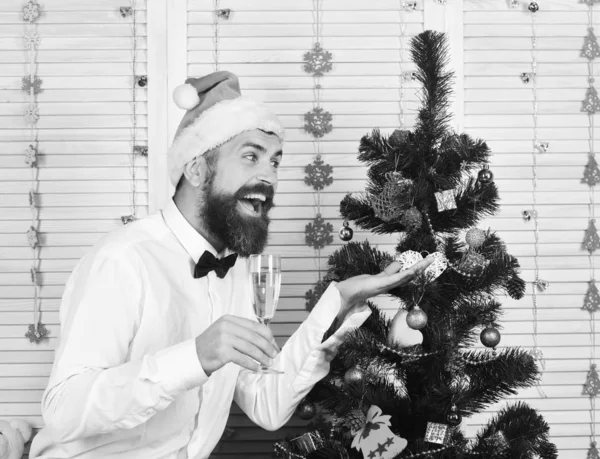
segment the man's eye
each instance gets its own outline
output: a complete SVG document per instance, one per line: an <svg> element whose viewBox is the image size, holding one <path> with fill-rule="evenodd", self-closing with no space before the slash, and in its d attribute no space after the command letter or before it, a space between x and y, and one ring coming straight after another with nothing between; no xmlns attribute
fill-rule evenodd
<svg viewBox="0 0 600 459"><path fill-rule="evenodd" d="M249 154L245 155L245 157L246 158L254 162L257 160L257 156L254 154Z"/></svg>
<svg viewBox="0 0 600 459"><path fill-rule="evenodd" d="M278 168L280 165L279 161L274 160L273 159L272 164L274 168Z"/></svg>

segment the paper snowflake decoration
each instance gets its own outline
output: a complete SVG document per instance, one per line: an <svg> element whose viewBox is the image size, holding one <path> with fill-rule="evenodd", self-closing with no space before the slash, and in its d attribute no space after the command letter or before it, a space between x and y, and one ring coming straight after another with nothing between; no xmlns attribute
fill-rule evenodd
<svg viewBox="0 0 600 459"><path fill-rule="evenodd" d="M332 56L331 52L324 50L318 42L314 46L312 50L304 54L304 71L309 74L319 77L332 70L332 64L331 62Z"/></svg>
<svg viewBox="0 0 600 459"><path fill-rule="evenodd" d="M31 248L35 248L37 245L39 241L38 236L38 234L36 230L32 225L27 232L26 234L28 243Z"/></svg>
<svg viewBox="0 0 600 459"><path fill-rule="evenodd" d="M457 207L455 199L454 190L446 190L435 193L435 196L437 204L438 212L449 210L456 209Z"/></svg>
<svg viewBox="0 0 600 459"><path fill-rule="evenodd" d="M590 447L587 453L587 459L600 459L600 455L597 449L597 443L594 441L590 443Z"/></svg>
<svg viewBox="0 0 600 459"><path fill-rule="evenodd" d="M332 115L328 112L319 107L315 107L311 112L307 112L304 116L305 123L304 130L314 136L314 137L319 138L332 131L332 127L331 123L332 119Z"/></svg>
<svg viewBox="0 0 600 459"><path fill-rule="evenodd" d="M596 90L593 86L590 86L586 92L585 98L582 103L581 111L590 114L594 114L598 111L600 111L600 99ZM594 79L590 79L590 83L593 83Z"/></svg>
<svg viewBox="0 0 600 459"><path fill-rule="evenodd" d="M600 237L597 232L595 224L595 219L590 219L589 224L584 236L583 244L583 248L587 250L591 253L600 248Z"/></svg>
<svg viewBox="0 0 600 459"><path fill-rule="evenodd" d="M307 185L312 186L314 190L321 190L333 183L333 179L331 175L333 171L333 167L329 164L325 164L319 155L312 164L305 166L305 171L306 175L304 180Z"/></svg>
<svg viewBox="0 0 600 459"><path fill-rule="evenodd" d="M36 325L32 324L28 326L28 330L25 335L29 340L31 342L39 343L48 336L49 332L45 325L39 323Z"/></svg>
<svg viewBox="0 0 600 459"><path fill-rule="evenodd" d="M591 187L597 185L600 181L600 170L594 156L590 155L587 165L585 166L584 173L581 183L586 184Z"/></svg>
<svg viewBox="0 0 600 459"><path fill-rule="evenodd" d="M315 306L325 291L327 287L327 283L320 281L315 285L313 289L309 289L305 294L305 304L306 310L310 312Z"/></svg>
<svg viewBox="0 0 600 459"><path fill-rule="evenodd" d="M25 119L27 123L32 125L36 123L39 119L39 110L37 104L30 104L28 108L26 110L24 114Z"/></svg>
<svg viewBox="0 0 600 459"><path fill-rule="evenodd" d="M41 86L42 84L42 80L36 76L26 76L22 78L22 83L21 88L25 93L30 94L32 89L34 94L38 94L42 92Z"/></svg>
<svg viewBox="0 0 600 459"><path fill-rule="evenodd" d="M313 222L306 225L305 230L305 241L307 245L316 249L321 249L333 242L333 238L332 234L333 229L333 225L322 218L321 214L317 214L317 215Z"/></svg>
<svg viewBox="0 0 600 459"><path fill-rule="evenodd" d="M34 49L38 49L41 40L39 35L35 29L32 29L25 32L24 37L25 45L28 49L32 50Z"/></svg>
<svg viewBox="0 0 600 459"><path fill-rule="evenodd" d="M30 23L35 22L39 18L40 14L40 6L34 0L30 0L27 4L23 9L23 20Z"/></svg>
<svg viewBox="0 0 600 459"><path fill-rule="evenodd" d="M37 159L37 150L33 144L30 144L26 150L24 151L25 155L25 163L32 167L36 165Z"/></svg>
<svg viewBox="0 0 600 459"><path fill-rule="evenodd" d="M595 280L592 279L589 283L589 286L584 298L584 302L582 308L582 309L587 310L591 313L592 312L597 312L600 306L600 294L595 284Z"/></svg>

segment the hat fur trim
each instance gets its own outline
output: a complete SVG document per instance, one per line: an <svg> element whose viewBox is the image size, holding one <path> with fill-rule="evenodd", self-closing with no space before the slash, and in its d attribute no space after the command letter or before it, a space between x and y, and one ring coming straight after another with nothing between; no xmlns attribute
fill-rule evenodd
<svg viewBox="0 0 600 459"><path fill-rule="evenodd" d="M172 185L176 186L180 179L185 165L195 158L227 142L236 136L243 132L256 129L274 133L283 143L285 130L283 126L275 114L264 105L250 99L240 97L235 99L224 100L214 105L205 111L198 117L177 136L168 152L168 161L169 175Z"/></svg>

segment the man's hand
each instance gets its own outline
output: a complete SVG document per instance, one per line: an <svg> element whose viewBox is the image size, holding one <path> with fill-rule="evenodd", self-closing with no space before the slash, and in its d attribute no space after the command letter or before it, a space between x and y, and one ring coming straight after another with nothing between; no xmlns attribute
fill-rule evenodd
<svg viewBox="0 0 600 459"><path fill-rule="evenodd" d="M434 260L430 258L425 258L406 270L400 271L402 265L397 262L393 262L380 273L375 275L361 275L350 278L337 284L336 286L345 302L348 309L345 312L341 311L338 317L343 318L349 309L371 297L385 293L394 288L403 286L407 284L428 267Z"/></svg>
<svg viewBox="0 0 600 459"><path fill-rule="evenodd" d="M247 319L229 315L221 317L207 328L203 333L196 338L196 349L199 361L205 373L209 375L231 361L254 372L258 367L257 361L268 366L272 365L272 359L280 352L276 347L274 339L268 327Z"/></svg>

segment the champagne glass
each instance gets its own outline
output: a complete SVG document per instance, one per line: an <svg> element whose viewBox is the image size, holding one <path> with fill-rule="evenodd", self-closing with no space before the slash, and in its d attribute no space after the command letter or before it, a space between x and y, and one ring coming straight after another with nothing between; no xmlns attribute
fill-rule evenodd
<svg viewBox="0 0 600 459"><path fill-rule="evenodd" d="M268 326L274 315L276 310L280 292L281 278L281 261L279 255L273 255L259 254L250 256L249 261L250 284L252 291L251 296L255 314L260 323ZM281 371L274 369L262 364L256 372L263 374L284 374Z"/></svg>

